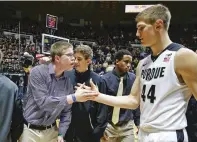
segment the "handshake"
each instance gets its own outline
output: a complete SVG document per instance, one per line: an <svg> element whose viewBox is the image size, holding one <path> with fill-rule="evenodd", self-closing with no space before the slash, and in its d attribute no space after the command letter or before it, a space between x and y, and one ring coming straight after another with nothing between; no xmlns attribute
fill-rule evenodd
<svg viewBox="0 0 197 142"><path fill-rule="evenodd" d="M97 97L100 93L98 90L98 88L93 82L91 78L90 81L90 87L85 85L86 84L82 84L78 83L77 86L75 86L76 91L74 95L72 95L72 98L73 102L84 102L90 100L91 100L95 101Z"/></svg>

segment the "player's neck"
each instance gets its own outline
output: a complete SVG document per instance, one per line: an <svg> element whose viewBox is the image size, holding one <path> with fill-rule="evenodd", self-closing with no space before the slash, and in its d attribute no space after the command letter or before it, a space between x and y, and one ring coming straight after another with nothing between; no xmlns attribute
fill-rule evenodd
<svg viewBox="0 0 197 142"><path fill-rule="evenodd" d="M154 56L156 56L162 52L168 45L172 43L172 42L169 37L168 33L163 34L162 36L159 36L161 37L157 39L159 39L157 43L155 45L151 46L151 49Z"/></svg>

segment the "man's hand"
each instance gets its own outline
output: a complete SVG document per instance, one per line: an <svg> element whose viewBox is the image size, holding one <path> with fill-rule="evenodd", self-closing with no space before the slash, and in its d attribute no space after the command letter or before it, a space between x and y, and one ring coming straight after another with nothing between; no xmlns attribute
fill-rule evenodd
<svg viewBox="0 0 197 142"><path fill-rule="evenodd" d="M104 135L105 136L101 137L100 141L103 142L108 142L109 140L109 139L106 133L104 131Z"/></svg>
<svg viewBox="0 0 197 142"><path fill-rule="evenodd" d="M100 92L98 90L98 86L96 86L93 82L91 78L90 81L90 87L85 85L86 84L77 83L77 86L75 86L75 89L77 89L81 87L82 88L88 90L90 90Z"/></svg>
<svg viewBox="0 0 197 142"><path fill-rule="evenodd" d="M96 96L97 97L99 94L99 92L97 91L93 91L89 89L86 89L86 86L84 84L80 84L77 88L76 86L75 98L76 96L76 101L79 102L84 102L88 100L94 100Z"/></svg>
<svg viewBox="0 0 197 142"><path fill-rule="evenodd" d="M136 131L136 135L138 135L139 130L139 126L137 126Z"/></svg>
<svg viewBox="0 0 197 142"><path fill-rule="evenodd" d="M63 136L58 136L57 142L64 142Z"/></svg>

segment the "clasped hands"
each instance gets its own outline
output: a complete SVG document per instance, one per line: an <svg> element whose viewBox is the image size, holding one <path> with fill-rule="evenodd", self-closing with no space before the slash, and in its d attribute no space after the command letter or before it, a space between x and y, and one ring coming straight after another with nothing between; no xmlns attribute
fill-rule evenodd
<svg viewBox="0 0 197 142"><path fill-rule="evenodd" d="M78 83L76 87L75 85L75 88L76 90L75 95L77 102L84 102L90 100L95 100L96 97L100 94L97 87L96 86L93 82L91 78L90 81L90 87L85 85L86 84L82 84Z"/></svg>

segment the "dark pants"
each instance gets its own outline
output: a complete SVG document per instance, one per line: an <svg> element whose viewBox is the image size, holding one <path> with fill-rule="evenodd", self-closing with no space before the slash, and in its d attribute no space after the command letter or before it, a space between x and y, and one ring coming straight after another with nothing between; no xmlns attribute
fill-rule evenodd
<svg viewBox="0 0 197 142"><path fill-rule="evenodd" d="M188 125L188 127L186 129L188 134L189 142L197 142L197 102L193 96L192 96L189 102L188 107L186 114Z"/></svg>
<svg viewBox="0 0 197 142"><path fill-rule="evenodd" d="M193 125L188 125L188 127L186 129L188 134L189 142L196 142L197 140L197 126Z"/></svg>

